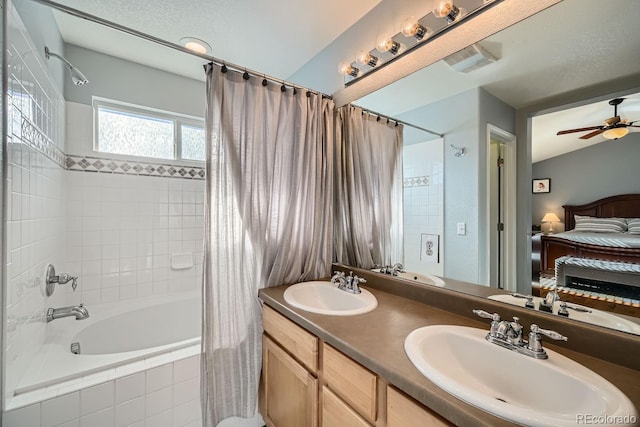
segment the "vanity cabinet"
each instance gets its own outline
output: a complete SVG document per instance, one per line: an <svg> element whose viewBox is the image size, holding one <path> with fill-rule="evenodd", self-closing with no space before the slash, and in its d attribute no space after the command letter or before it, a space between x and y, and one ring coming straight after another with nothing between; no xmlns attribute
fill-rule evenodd
<svg viewBox="0 0 640 427"><path fill-rule="evenodd" d="M263 314L263 323L265 334L263 338L263 366L260 393L260 411L268 427L383 427L448 426L452 425L435 413L389 385L375 374L338 350L324 342L265 304Z"/></svg>
<svg viewBox="0 0 640 427"><path fill-rule="evenodd" d="M318 420L318 382L317 375L318 353L318 339L273 310L265 306L263 314L263 324L265 332L263 339L263 365L260 404L262 415L268 427L298 427L303 426L316 427Z"/></svg>

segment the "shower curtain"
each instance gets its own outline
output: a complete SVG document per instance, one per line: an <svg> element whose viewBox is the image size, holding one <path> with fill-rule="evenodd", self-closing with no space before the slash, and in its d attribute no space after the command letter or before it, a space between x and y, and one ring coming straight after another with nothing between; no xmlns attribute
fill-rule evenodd
<svg viewBox="0 0 640 427"><path fill-rule="evenodd" d="M326 277L330 272L333 236L332 209L333 197L334 103L323 96L289 88L284 91L273 83L263 86L262 80L255 77L245 80L242 74L210 64L207 68L206 165L205 247L203 297L202 373L201 394L204 426L214 426L227 417L252 417L256 414L261 360L261 307L258 296L259 288Z"/></svg>
<svg viewBox="0 0 640 427"><path fill-rule="evenodd" d="M365 112L360 108L349 105L337 110L336 127L336 138L338 147L335 152L335 227L334 231L335 247L335 259L339 262L364 268L372 268L376 265L390 265L403 261L402 159L403 125Z"/></svg>

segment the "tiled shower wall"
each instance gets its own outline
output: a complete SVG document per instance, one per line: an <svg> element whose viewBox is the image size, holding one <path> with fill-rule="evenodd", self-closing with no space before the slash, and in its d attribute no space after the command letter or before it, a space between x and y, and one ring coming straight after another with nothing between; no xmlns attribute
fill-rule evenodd
<svg viewBox="0 0 640 427"><path fill-rule="evenodd" d="M47 299L43 292L43 280L45 268L48 263L61 263L64 258L65 223L64 218L64 158L63 149L64 100L39 62L28 37L13 15L9 20L7 56L9 80L7 98L8 113L7 178L6 184L7 222L7 239L6 243L7 263L4 273L7 285L5 359L5 394L10 396L20 378L44 341L45 324L43 316L48 306L59 306L64 303L64 296L59 294Z"/></svg>
<svg viewBox="0 0 640 427"><path fill-rule="evenodd" d="M62 270L79 275L77 292L67 290L67 303L91 305L102 302L110 302L176 291L195 290L201 281L204 219L204 181L200 180L89 172L66 171L65 182L66 235L65 239L66 257L61 266ZM185 255L194 262L192 267L181 269L171 268L176 255Z"/></svg>
<svg viewBox="0 0 640 427"><path fill-rule="evenodd" d="M103 160L104 165L118 165L97 172L94 166L82 167L82 159L66 156L64 152L65 101L43 66L43 55L37 53L15 10L12 6L10 10L7 56L9 67L7 173L6 177L7 233L6 246L7 264L3 271L7 285L4 373L5 379L4 399L10 398L32 359L44 343L46 327L44 315L48 307L58 307L83 302L90 311L92 304L142 297L155 294L195 289L200 282L202 267L203 209L204 180L202 168L173 166L145 164L142 168L135 162ZM46 298L43 287L45 268L48 263L55 265L58 274L65 272L79 276L78 288L74 293L69 285L57 285L54 294ZM172 269L172 255L191 254L193 267Z"/></svg>
<svg viewBox="0 0 640 427"><path fill-rule="evenodd" d="M443 227L443 194L444 186L443 139L436 140L403 146L403 187L404 229L404 265L406 270L415 272L442 276L444 272ZM421 242L422 234L434 234L440 236L440 263L421 259Z"/></svg>

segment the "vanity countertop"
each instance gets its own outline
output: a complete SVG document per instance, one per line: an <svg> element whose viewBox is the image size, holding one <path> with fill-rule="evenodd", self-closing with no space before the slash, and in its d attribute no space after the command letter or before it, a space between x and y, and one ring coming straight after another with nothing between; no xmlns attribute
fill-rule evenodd
<svg viewBox="0 0 640 427"><path fill-rule="evenodd" d="M457 425L472 426L508 426L513 424L465 403L441 389L419 373L404 353L404 340L413 329L429 325L446 324L468 326L489 330L489 323L481 320L475 320L400 296L394 295L368 286L364 287L375 295L378 301L377 309L365 314L345 317L321 315L294 308L285 302L283 294L288 285L259 290L259 295L264 303L369 369L394 386ZM544 346L563 354L591 369L615 385L626 394L636 407L640 409L640 372L626 367L552 345L545 341ZM517 375L517 370L507 370L504 375Z"/></svg>

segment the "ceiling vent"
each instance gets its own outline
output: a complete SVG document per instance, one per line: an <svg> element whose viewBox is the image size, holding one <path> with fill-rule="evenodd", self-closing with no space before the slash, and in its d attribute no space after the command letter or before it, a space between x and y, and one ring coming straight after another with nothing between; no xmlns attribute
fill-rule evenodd
<svg viewBox="0 0 640 427"><path fill-rule="evenodd" d="M451 68L460 73L467 73L494 62L499 59L477 44L473 44L443 59Z"/></svg>

